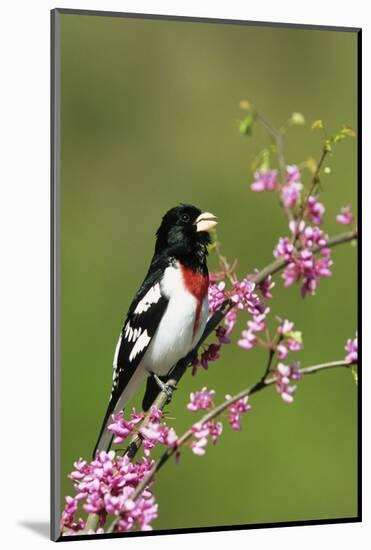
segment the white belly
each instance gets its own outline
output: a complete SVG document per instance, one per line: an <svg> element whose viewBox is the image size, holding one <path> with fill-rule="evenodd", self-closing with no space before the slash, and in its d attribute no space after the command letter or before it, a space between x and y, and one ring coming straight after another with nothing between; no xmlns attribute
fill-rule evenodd
<svg viewBox="0 0 371 550"><path fill-rule="evenodd" d="M157 330L140 365L150 372L165 376L173 366L193 348L201 336L208 318L208 300L206 295L201 308L197 329L194 333L197 305L197 299L185 289L180 269L174 266L166 268L161 289L165 296L169 298L169 303Z"/></svg>

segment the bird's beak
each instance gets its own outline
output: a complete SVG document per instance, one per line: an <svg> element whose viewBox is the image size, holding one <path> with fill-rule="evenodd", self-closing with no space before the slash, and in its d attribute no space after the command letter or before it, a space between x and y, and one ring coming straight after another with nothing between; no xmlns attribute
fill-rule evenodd
<svg viewBox="0 0 371 550"><path fill-rule="evenodd" d="M197 232L206 231L208 231L217 225L217 220L216 216L209 212L202 212L198 217L195 222Z"/></svg>

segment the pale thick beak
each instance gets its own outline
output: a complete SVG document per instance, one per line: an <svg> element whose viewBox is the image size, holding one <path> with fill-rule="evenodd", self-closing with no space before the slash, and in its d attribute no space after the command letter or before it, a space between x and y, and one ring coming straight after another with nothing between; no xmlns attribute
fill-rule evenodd
<svg viewBox="0 0 371 550"><path fill-rule="evenodd" d="M199 232L204 231L208 231L217 225L217 217L211 213L207 212L204 212L196 219L195 224L197 228L196 231Z"/></svg>

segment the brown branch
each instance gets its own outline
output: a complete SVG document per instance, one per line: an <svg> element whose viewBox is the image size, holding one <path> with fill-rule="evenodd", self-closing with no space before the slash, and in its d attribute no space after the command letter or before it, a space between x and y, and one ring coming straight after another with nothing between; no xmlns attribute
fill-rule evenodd
<svg viewBox="0 0 371 550"><path fill-rule="evenodd" d="M168 385L175 389L188 367L193 361L197 355L199 348L207 338L215 329L234 305L231 301L227 300L222 304L219 310L215 312L206 325L204 332L200 340L194 349L184 358L179 361L172 370ZM258 284L265 280L269 275L273 275L281 270L286 266L288 262L282 258L279 258L254 275L252 282ZM357 229L337 235L328 240L326 244L326 248L331 248L343 243L349 242L357 239ZM128 447L125 452L132 460L142 445L142 438L138 432L132 439ZM163 410L166 404L169 403L169 397L166 391L161 391L153 403L159 410ZM87 523L90 529L96 530L98 523L98 515L89 514ZM143 427L149 423L151 414L149 410L140 426ZM255 387L262 385L269 385L270 380L265 381L261 380ZM316 247L313 252L318 252L322 247ZM253 387L251 392L258 391Z"/></svg>
<svg viewBox="0 0 371 550"><path fill-rule="evenodd" d="M187 368L193 361L197 355L199 348L220 323L228 312L234 307L234 303L228 300L224 302L219 310L215 312L206 325L203 335L194 349L184 358L179 361L173 369L168 384L171 387L176 388ZM270 275L272 275L283 269L288 264L287 259L279 258L264 268L251 279L256 284L260 283ZM343 233L329 239L326 244L325 248L331 248L340 244L352 241L357 238L357 230ZM135 456L142 443L142 437L137 433L132 439L125 453L131 458ZM169 401L168 393L161 390L153 404L161 411ZM144 418L142 426L148 424L150 417L150 410ZM313 249L315 253L325 247L317 247Z"/></svg>
<svg viewBox="0 0 371 550"><path fill-rule="evenodd" d="M230 405L243 398L258 392L274 384L278 379L276 375L268 379L260 381L250 388L244 389L230 399L226 400L203 416L197 423L202 425L214 419L227 409ZM193 436L192 428L190 428L178 439L177 446L172 448L167 449L154 465L151 470L137 487L135 492L132 497L133 501L139 495L144 488L152 479L154 475L169 458L187 441ZM303 376L316 373L324 370L342 367L350 368L355 363L343 360L340 360L311 366L300 369L299 372Z"/></svg>
<svg viewBox="0 0 371 550"><path fill-rule="evenodd" d="M293 244L295 244L297 240L299 233L299 226L304 217L305 210L307 206L309 197L313 194L316 188L320 182L320 173L324 162L326 157L329 152L328 148L324 146L319 162L318 160L317 166L312 179L311 185L301 206L298 217L296 226L296 230L293 239Z"/></svg>
<svg viewBox="0 0 371 550"><path fill-rule="evenodd" d="M268 379L262 379L251 387L243 390L238 393L230 399L226 400L203 416L197 423L202 425L216 418L230 406L237 401L260 391L276 383L278 377L274 376ZM137 486L131 498L134 501L148 485L152 482L155 475L161 468L179 449L183 445L193 436L192 426L178 438L176 447L167 448L160 458L156 461L148 473ZM331 362L314 365L300 369L299 372L302 376L313 374L325 370L342 367L349 368L355 364L355 362L340 360ZM120 518L115 518L111 524L107 532L113 532Z"/></svg>

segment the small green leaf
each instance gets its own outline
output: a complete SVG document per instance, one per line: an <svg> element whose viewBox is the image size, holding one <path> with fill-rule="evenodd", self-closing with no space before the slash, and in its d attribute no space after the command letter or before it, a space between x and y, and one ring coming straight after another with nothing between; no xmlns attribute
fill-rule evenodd
<svg viewBox="0 0 371 550"><path fill-rule="evenodd" d="M327 166L324 168L324 174L330 174L331 172L331 168Z"/></svg>
<svg viewBox="0 0 371 550"><path fill-rule="evenodd" d="M291 331L287 333L286 332L286 337L290 338L301 344L303 343L302 336L302 332L300 331Z"/></svg>
<svg viewBox="0 0 371 550"><path fill-rule="evenodd" d="M357 367L355 366L354 365L351 369L354 381L355 381L356 385L358 385L358 376Z"/></svg>
<svg viewBox="0 0 371 550"><path fill-rule="evenodd" d="M311 130L321 129L323 128L323 124L322 120L318 119L313 122L311 126Z"/></svg>
<svg viewBox="0 0 371 550"><path fill-rule="evenodd" d="M331 153L332 151L332 146L331 141L330 139L326 139L324 143L324 151L328 153Z"/></svg>
<svg viewBox="0 0 371 550"><path fill-rule="evenodd" d="M351 137L355 138L356 136L355 132L349 127L345 126L344 126L341 131L341 133L345 136Z"/></svg>
<svg viewBox="0 0 371 550"><path fill-rule="evenodd" d="M289 124L299 126L305 125L305 119L304 115L298 112L294 112L289 120Z"/></svg>
<svg viewBox="0 0 371 550"><path fill-rule="evenodd" d="M265 148L256 156L252 164L252 170L259 170L264 172L265 171L270 169L270 161L271 153L270 149L266 148Z"/></svg>
<svg viewBox="0 0 371 550"><path fill-rule="evenodd" d="M254 125L255 118L252 114L248 114L241 122L240 120L239 130L242 135L251 135L253 125Z"/></svg>

